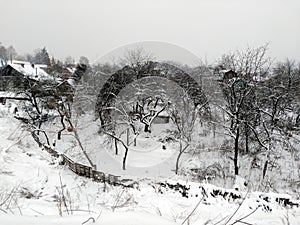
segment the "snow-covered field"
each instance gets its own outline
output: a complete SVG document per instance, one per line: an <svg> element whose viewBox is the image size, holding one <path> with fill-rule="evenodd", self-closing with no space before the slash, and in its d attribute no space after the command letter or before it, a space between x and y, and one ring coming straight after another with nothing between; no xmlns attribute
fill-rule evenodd
<svg viewBox="0 0 300 225"><path fill-rule="evenodd" d="M257 192L245 189L241 191L229 190L206 183L196 183L184 181L179 177L167 175L163 178L159 172L152 172L150 164L146 171L141 172L142 178L149 174L149 178L140 179L138 188L124 188L120 186L115 187L107 184L97 183L89 179L77 176L65 167L59 164L59 160L51 157L47 152L41 150L33 140L29 133L18 120L14 119L7 107L0 105L0 225L28 224L32 225L37 224L59 224L63 225L74 224L100 224L147 225L190 224L194 225L213 224L300 224L300 207L284 206L275 201L278 197L290 197L283 194ZM139 175L141 154L150 154L146 157L151 157L151 152L156 154L160 147L155 144L148 146L144 146L146 150L142 152L138 149L133 148L128 163L128 172L131 178L138 179ZM163 183L168 180L169 185L179 183L190 188L188 197L184 197L177 191L171 188L160 186L159 182ZM121 171L119 162L114 166L99 163L99 168L108 171L113 174L126 175L125 171ZM212 190L221 190L235 193L241 197L236 199L230 197L212 196ZM155 166L165 170L167 164L164 159L162 163ZM58 143L57 148L64 147L63 143ZM109 151L105 151L105 154L113 158ZM300 203L294 195L293 197L296 203ZM164 152L166 158L171 156ZM241 190L242 184L237 184Z"/></svg>

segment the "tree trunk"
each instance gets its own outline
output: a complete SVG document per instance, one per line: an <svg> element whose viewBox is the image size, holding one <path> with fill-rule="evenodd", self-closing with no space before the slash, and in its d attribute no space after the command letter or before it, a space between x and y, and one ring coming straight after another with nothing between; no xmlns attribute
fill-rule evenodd
<svg viewBox="0 0 300 225"><path fill-rule="evenodd" d="M176 160L175 170L175 174L178 174L179 166L179 162L182 155L189 146L189 144L187 144L183 149L182 147L182 143L180 140L180 148L179 153Z"/></svg>
<svg viewBox="0 0 300 225"><path fill-rule="evenodd" d="M179 163L181 156L183 152L181 150L178 155L176 160L175 173L177 176L179 168Z"/></svg>
<svg viewBox="0 0 300 225"><path fill-rule="evenodd" d="M115 148L115 154L118 155L118 145L117 140L118 139L114 138Z"/></svg>
<svg viewBox="0 0 300 225"><path fill-rule="evenodd" d="M268 161L269 160L267 160L264 165L263 172L263 179L264 179L267 171Z"/></svg>
<svg viewBox="0 0 300 225"><path fill-rule="evenodd" d="M247 125L245 125L245 151L247 155L249 152L249 130Z"/></svg>
<svg viewBox="0 0 300 225"><path fill-rule="evenodd" d="M42 123L42 121L40 121L38 125L38 129L40 130L37 131L37 135L39 135Z"/></svg>
<svg viewBox="0 0 300 225"><path fill-rule="evenodd" d="M59 131L57 137L58 140L61 140L61 131Z"/></svg>
<svg viewBox="0 0 300 225"><path fill-rule="evenodd" d="M145 132L151 133L150 128L151 127L147 124L145 124L144 131Z"/></svg>
<svg viewBox="0 0 300 225"><path fill-rule="evenodd" d="M139 109L138 104L138 102L136 102L135 113L140 113L138 109Z"/></svg>
<svg viewBox="0 0 300 225"><path fill-rule="evenodd" d="M57 139L60 140L61 140L61 135L63 130L64 131L66 127L65 126L64 120L64 116L58 109L58 111L60 115L60 121L62 125L63 126L61 130L58 131L58 134Z"/></svg>
<svg viewBox="0 0 300 225"><path fill-rule="evenodd" d="M239 145L238 147L239 143L239 137L240 133L239 128L237 128L235 140L234 153L234 165L235 175L238 175L239 170L238 165L238 155L239 147L238 149Z"/></svg>
<svg viewBox="0 0 300 225"><path fill-rule="evenodd" d="M128 147L129 145L129 129L127 129L126 134L126 143Z"/></svg>
<svg viewBox="0 0 300 225"><path fill-rule="evenodd" d="M128 149L129 151L128 147L123 146L125 147L125 154L123 158L123 170L126 170L126 161L128 153Z"/></svg>

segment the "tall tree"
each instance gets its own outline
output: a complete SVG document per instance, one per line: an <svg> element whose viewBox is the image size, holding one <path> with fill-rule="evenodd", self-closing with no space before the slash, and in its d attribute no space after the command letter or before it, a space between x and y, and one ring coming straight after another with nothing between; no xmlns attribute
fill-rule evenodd
<svg viewBox="0 0 300 225"><path fill-rule="evenodd" d="M87 57L83 56L82 55L79 59L79 64L83 64L87 66L89 66L90 65L89 60Z"/></svg>
<svg viewBox="0 0 300 225"><path fill-rule="evenodd" d="M6 50L7 50L7 54L10 61L11 60L16 59L18 55L14 47L13 46L9 46Z"/></svg>
<svg viewBox="0 0 300 225"><path fill-rule="evenodd" d="M8 56L6 48L3 46L1 42L0 43L0 59L2 59L6 61L9 59Z"/></svg>
<svg viewBox="0 0 300 225"><path fill-rule="evenodd" d="M252 131L257 124L259 116L259 110L256 97L257 95L257 84L261 79L267 75L270 67L271 61L266 55L267 49L267 45L256 48L249 48L244 51L239 51L223 56L220 62L220 68L231 70L237 76L230 78L224 76L224 77L221 83L224 97L226 101L226 105L223 109L227 116L227 123L225 123L224 127L227 131L228 135L232 137L234 144L234 156L233 158L235 175L239 175L239 165L238 161L241 145L242 136L245 138L245 152L249 151L249 144L250 128Z"/></svg>
<svg viewBox="0 0 300 225"><path fill-rule="evenodd" d="M64 61L65 66L74 66L75 64L75 59L71 56L67 56Z"/></svg>
<svg viewBox="0 0 300 225"><path fill-rule="evenodd" d="M50 58L47 50L45 46L44 48L35 50L35 54L33 59L33 63L40 64L44 64L48 66L52 65L51 64Z"/></svg>

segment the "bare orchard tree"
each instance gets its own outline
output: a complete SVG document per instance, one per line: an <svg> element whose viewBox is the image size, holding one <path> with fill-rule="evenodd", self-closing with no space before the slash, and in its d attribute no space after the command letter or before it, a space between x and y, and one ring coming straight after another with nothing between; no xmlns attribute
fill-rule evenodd
<svg viewBox="0 0 300 225"><path fill-rule="evenodd" d="M28 78L24 78L23 83L26 84L25 87L21 87L17 88L20 95L25 96L22 98L12 98L10 99L20 100L22 109L25 111L26 115L18 115L17 118L24 121L31 126L33 132L37 134L43 133L44 136L48 145L50 145L48 136L46 132L41 128L44 123L49 119L48 110L48 102L52 97L54 93L53 89L57 83L51 80L45 81L38 81Z"/></svg>
<svg viewBox="0 0 300 225"><path fill-rule="evenodd" d="M154 120L165 110L168 105L169 102L159 97L151 96L143 98L138 101L137 100L135 106L133 106L134 111L134 117L139 120L143 125L144 123L144 132L152 133L151 132L151 126Z"/></svg>
<svg viewBox="0 0 300 225"><path fill-rule="evenodd" d="M113 141L115 149L115 154L117 155L119 154L118 143L120 143L125 149L123 158L122 163L122 169L126 171L126 164L129 148L132 144L136 145L137 138L140 133L137 127L133 118L129 113L128 108L127 109L128 104L124 104L124 102L119 102L117 106L112 106L108 108L112 114L113 118L110 123L105 125L107 126L99 125L100 131L107 135L111 137ZM124 137L125 134L125 139Z"/></svg>
<svg viewBox="0 0 300 225"><path fill-rule="evenodd" d="M131 97L128 99L128 103L132 106L131 112L133 117L137 120L144 125L144 132L151 133L151 127L155 119L164 112L167 108L169 104L169 96L167 93L167 89L172 87L168 83L163 81L160 79L154 77L150 77L141 79L137 82L130 84L127 89L131 92L126 95Z"/></svg>
<svg viewBox="0 0 300 225"><path fill-rule="evenodd" d="M58 132L58 140L62 139L61 138L61 134L64 130L68 129L68 132L72 132L73 135L78 144L80 149L86 158L90 165L94 168L96 168L96 166L92 161L86 151L80 138L76 124L74 122L74 117L72 114L72 108L74 95L75 87L86 73L87 67L85 64L78 64L75 71L69 79L64 81L58 85L55 91L55 97L53 107L58 113L60 118L60 122L62 127Z"/></svg>
<svg viewBox="0 0 300 225"><path fill-rule="evenodd" d="M234 75L230 76L226 76L226 71L220 84L222 88L224 97L226 102L225 107L221 109L227 114L225 124L221 124L227 130L227 134L234 140L234 156L233 158L235 175L239 175L239 170L238 159L241 146L241 139L245 137L245 152L249 152L249 139L251 132L250 126L251 128L258 126L259 109L257 103L257 85L263 77L267 75L270 67L271 61L266 55L267 45L256 48L249 48L244 51L239 51L223 56L219 64L219 68L226 69Z"/></svg>
<svg viewBox="0 0 300 225"><path fill-rule="evenodd" d="M159 114L165 110L168 104L164 97L165 97L163 90L160 89L157 81L153 80L149 81L146 79L137 83L131 84L123 90L116 99L115 103L110 107L104 109L109 110L112 118L109 123L101 127L101 131L113 139L115 150L115 154L118 154L118 142L125 148L122 164L123 169L126 170L126 162L130 146L136 146L138 137L142 132L151 133L151 126L154 120ZM157 88L153 88L152 84ZM143 127L144 125L144 129L140 129Z"/></svg>
<svg viewBox="0 0 300 225"><path fill-rule="evenodd" d="M174 124L176 128L174 132L174 137L178 140L179 144L178 154L176 160L175 168L175 172L177 175L179 171L179 167L181 156L186 153L191 144L193 140L193 136L194 130L196 124L200 119L200 114L207 110L207 102L201 105L195 106L193 101L192 101L185 90L181 90L181 94L176 97L180 97L180 101L173 100L173 101L168 108L169 113Z"/></svg>
<svg viewBox="0 0 300 225"><path fill-rule="evenodd" d="M84 155L91 166L96 170L96 166L93 162L90 157L87 153L85 148L84 147L80 137L78 133L78 128L74 122L73 120L72 113L72 103L69 98L65 97L63 97L57 102L56 109L60 117L60 120L62 127L58 132L58 140L62 139L61 138L61 134L67 127L68 132L71 132L73 135L78 144L80 149Z"/></svg>
<svg viewBox="0 0 300 225"><path fill-rule="evenodd" d="M101 131L111 137L114 143L116 155L118 152L118 144L121 144L125 148L125 152L123 160L123 169L125 169L126 165L127 154L129 150L129 146L132 145L136 146L138 136L143 132L150 133L153 122L163 111L165 111L168 105L168 100L163 82L157 78L147 77L135 81L123 88L115 98L114 103L102 109L103 110L109 111L110 118L105 124L101 123Z"/></svg>

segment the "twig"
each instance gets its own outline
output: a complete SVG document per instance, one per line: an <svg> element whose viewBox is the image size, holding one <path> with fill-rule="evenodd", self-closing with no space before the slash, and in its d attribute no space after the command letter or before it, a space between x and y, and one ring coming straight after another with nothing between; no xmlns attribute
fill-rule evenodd
<svg viewBox="0 0 300 225"><path fill-rule="evenodd" d="M19 211L20 215L23 215L20 207L19 206L18 201L17 203L17 199L14 199L14 201Z"/></svg>
<svg viewBox="0 0 300 225"><path fill-rule="evenodd" d="M82 225L86 223L90 220L94 221L92 222L95 223L95 219L92 217L91 217L89 218L85 221L82 223Z"/></svg>
<svg viewBox="0 0 300 225"><path fill-rule="evenodd" d="M56 187L57 190L59 194L60 195L58 200L59 202L59 208L60 216L62 216L61 206L62 202L65 207L68 215L70 214L69 211L68 206L66 201L66 197L64 193L64 185L62 183L61 175L59 172L60 187Z"/></svg>
<svg viewBox="0 0 300 225"><path fill-rule="evenodd" d="M116 201L113 207L112 208L113 213L115 209L116 207L117 209L117 203L118 205L119 201L121 198L125 190L124 188L121 193L118 194Z"/></svg>
<svg viewBox="0 0 300 225"><path fill-rule="evenodd" d="M202 201L204 197L204 195L199 201L195 207L191 212L181 224L182 225L188 220L198 207Z"/></svg>
<svg viewBox="0 0 300 225"><path fill-rule="evenodd" d="M9 194L3 201L4 202L0 203L0 207L6 203L10 198L15 191L15 188L13 188Z"/></svg>
<svg viewBox="0 0 300 225"><path fill-rule="evenodd" d="M256 212L260 206L257 206L259 207L255 207L257 208L251 212L250 213L235 221L232 225L238 223L238 222L248 224L250 224L242 221L242 220L248 217Z"/></svg>
<svg viewBox="0 0 300 225"><path fill-rule="evenodd" d="M61 189L62 199L65 207L68 214L69 216L69 212L67 204L66 199L64 192L64 188L62 182L61 175L59 172L60 183Z"/></svg>
<svg viewBox="0 0 300 225"><path fill-rule="evenodd" d="M72 209L68 211L75 212L83 212L96 213L96 212L91 210L77 209ZM67 212L65 209L64 212Z"/></svg>
<svg viewBox="0 0 300 225"><path fill-rule="evenodd" d="M44 214L38 211L31 208L31 210L32 210L37 213L44 216Z"/></svg>
<svg viewBox="0 0 300 225"><path fill-rule="evenodd" d="M241 203L234 212L225 223L224 225L228 224L229 221L233 218L240 208L244 202L248 194L248 190L247 192Z"/></svg>
<svg viewBox="0 0 300 225"><path fill-rule="evenodd" d="M248 225L253 225L251 224L246 222L240 221L235 221L237 222ZM235 224L234 222L233 224Z"/></svg>
<svg viewBox="0 0 300 225"><path fill-rule="evenodd" d="M213 224L216 225L220 223L225 220L228 216L227 216L223 218L222 219L215 223Z"/></svg>
<svg viewBox="0 0 300 225"><path fill-rule="evenodd" d="M4 210L0 208L0 212L1 211L7 214L7 211Z"/></svg>
<svg viewBox="0 0 300 225"><path fill-rule="evenodd" d="M102 209L96 219L97 221L99 219L102 213Z"/></svg>

